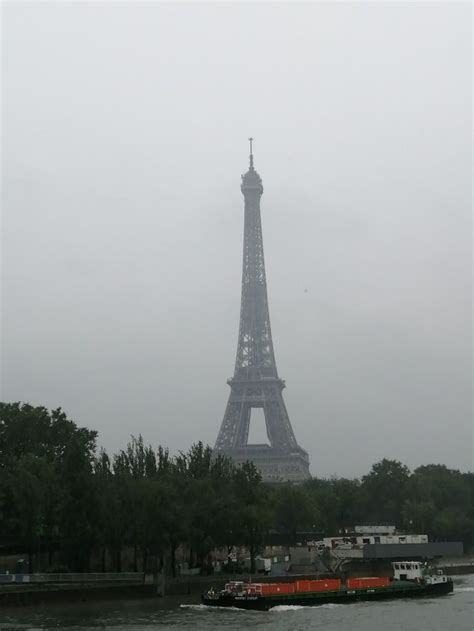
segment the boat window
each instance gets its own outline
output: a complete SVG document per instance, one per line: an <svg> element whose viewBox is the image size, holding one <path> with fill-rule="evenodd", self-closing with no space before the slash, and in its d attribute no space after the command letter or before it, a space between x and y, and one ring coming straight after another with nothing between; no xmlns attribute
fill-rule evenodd
<svg viewBox="0 0 474 631"><path fill-rule="evenodd" d="M405 570L406 568L405 564L402 564L400 565L401 569Z"/></svg>

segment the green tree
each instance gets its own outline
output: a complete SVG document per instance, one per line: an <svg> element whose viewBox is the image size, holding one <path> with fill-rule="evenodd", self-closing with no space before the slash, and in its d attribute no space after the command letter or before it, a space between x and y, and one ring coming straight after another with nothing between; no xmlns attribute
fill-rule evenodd
<svg viewBox="0 0 474 631"><path fill-rule="evenodd" d="M93 464L88 453L84 451L82 443L73 440L66 446L56 470L61 480L61 487L59 511L59 532L62 539L63 549L68 566L74 571L88 571L91 551L96 547L96 527L98 508L98 499L97 488L92 474Z"/></svg>
<svg viewBox="0 0 474 631"><path fill-rule="evenodd" d="M233 488L239 509L236 515L237 529L242 535L243 542L249 550L251 565L250 571L255 573L255 558L272 524L272 513L269 498L269 490L262 483L260 474L253 463L247 462L235 469Z"/></svg>
<svg viewBox="0 0 474 631"><path fill-rule="evenodd" d="M63 455L68 444L73 441L77 444L90 461L93 459L96 445L97 432L84 428L80 428L72 421L68 419L65 413L59 408L50 412L45 407L34 407L28 404L0 402L0 468L8 463L9 459L16 459L26 454L30 454L43 457L50 461L59 462Z"/></svg>
<svg viewBox="0 0 474 631"><path fill-rule="evenodd" d="M431 464L418 467L411 476L407 491L408 499L404 509L405 523L409 519L418 524L430 537L441 540L461 540L468 546L473 542L474 520L474 505L471 484L472 473L464 474L457 470L449 469L445 465Z"/></svg>
<svg viewBox="0 0 474 631"><path fill-rule="evenodd" d="M9 527L10 532L17 533L26 547L28 553L30 570L38 571L46 568L39 568L39 555L36 555L36 567L33 561L33 553L40 548L40 540L44 538L46 525L51 523L50 505L48 493L54 482L54 467L43 457L38 457L31 454L25 454L17 460L7 475L7 481L12 509L10 512Z"/></svg>
<svg viewBox="0 0 474 631"><path fill-rule="evenodd" d="M274 523L277 530L282 531L288 534L294 545L296 541L296 534L298 530L312 530L314 525L319 521L319 514L311 496L306 487L302 486L296 486L290 483L285 483L272 488L271 503L273 509Z"/></svg>
<svg viewBox="0 0 474 631"><path fill-rule="evenodd" d="M338 515L339 512L338 499L331 480L314 478L305 483L305 487L311 502L314 507L314 523L318 529L328 533L336 532L339 526Z"/></svg>
<svg viewBox="0 0 474 631"><path fill-rule="evenodd" d="M402 524L402 509L410 474L409 469L399 461L385 459L373 465L369 474L362 478L361 499L365 503L366 519L370 523L392 523L396 525Z"/></svg>
<svg viewBox="0 0 474 631"><path fill-rule="evenodd" d="M96 432L78 426L59 408L50 412L46 408L17 403L0 403L0 475L3 491L3 532L10 532L20 536L29 550L32 568L32 549L42 543L47 545L51 564L54 540L62 537L63 549L75 539L82 539L81 564L87 563L84 557L91 546L84 546L83 518L90 512L89 507L94 498L91 474L91 465L94 457ZM73 522L74 514L79 518Z"/></svg>

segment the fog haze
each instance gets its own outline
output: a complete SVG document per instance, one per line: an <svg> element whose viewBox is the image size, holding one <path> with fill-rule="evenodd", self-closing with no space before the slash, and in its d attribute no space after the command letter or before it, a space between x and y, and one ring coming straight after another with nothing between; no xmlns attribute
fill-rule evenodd
<svg viewBox="0 0 474 631"><path fill-rule="evenodd" d="M213 445L222 420L234 365L239 320L243 218L240 176L248 166L248 136L254 136L255 167L263 179L262 216L270 312L278 371L287 384L284 395L296 439L309 452L312 475L362 475L382 457L399 459L411 467L438 461L454 468L472 469L471 328L471 6L467 3L169 4L151 3L3 3L3 253L2 400L63 408L78 424L99 430L99 443L112 452L124 446L132 433L176 452L199 440Z"/></svg>

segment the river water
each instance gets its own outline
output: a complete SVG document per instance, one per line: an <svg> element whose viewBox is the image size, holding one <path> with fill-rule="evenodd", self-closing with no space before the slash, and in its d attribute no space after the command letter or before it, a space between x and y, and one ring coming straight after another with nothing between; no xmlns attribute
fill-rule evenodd
<svg viewBox="0 0 474 631"><path fill-rule="evenodd" d="M239 610L207 608L197 604L199 597L194 596L139 600L129 600L72 604L33 606L11 609L0 609L0 631L36 631L65 629L69 631L86 631L110 629L114 631L160 631L186 629L197 631L208 629L218 630L293 631L470 631L474 631L474 575L455 577L455 590L453 594L431 599L413 599L388 601L379 603L364 603L329 605L314 607L283 607L264 612L248 612Z"/></svg>

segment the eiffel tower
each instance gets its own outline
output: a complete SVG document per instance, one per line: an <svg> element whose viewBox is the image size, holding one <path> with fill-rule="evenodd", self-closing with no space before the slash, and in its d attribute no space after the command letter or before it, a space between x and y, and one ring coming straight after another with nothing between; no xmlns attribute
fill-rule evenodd
<svg viewBox="0 0 474 631"><path fill-rule="evenodd" d="M252 143L254 139L250 138L249 170L242 177L241 189L245 201L244 238L240 324L234 376L228 381L231 391L214 450L229 456L238 464L248 460L252 461L262 474L262 479L267 482L300 481L310 478L308 455L296 442L282 394L285 383L278 375L275 359L270 322L267 293L260 208L260 199L263 192L262 181L254 166ZM248 439L251 411L255 408L263 408L267 434L269 444L248 444Z"/></svg>

